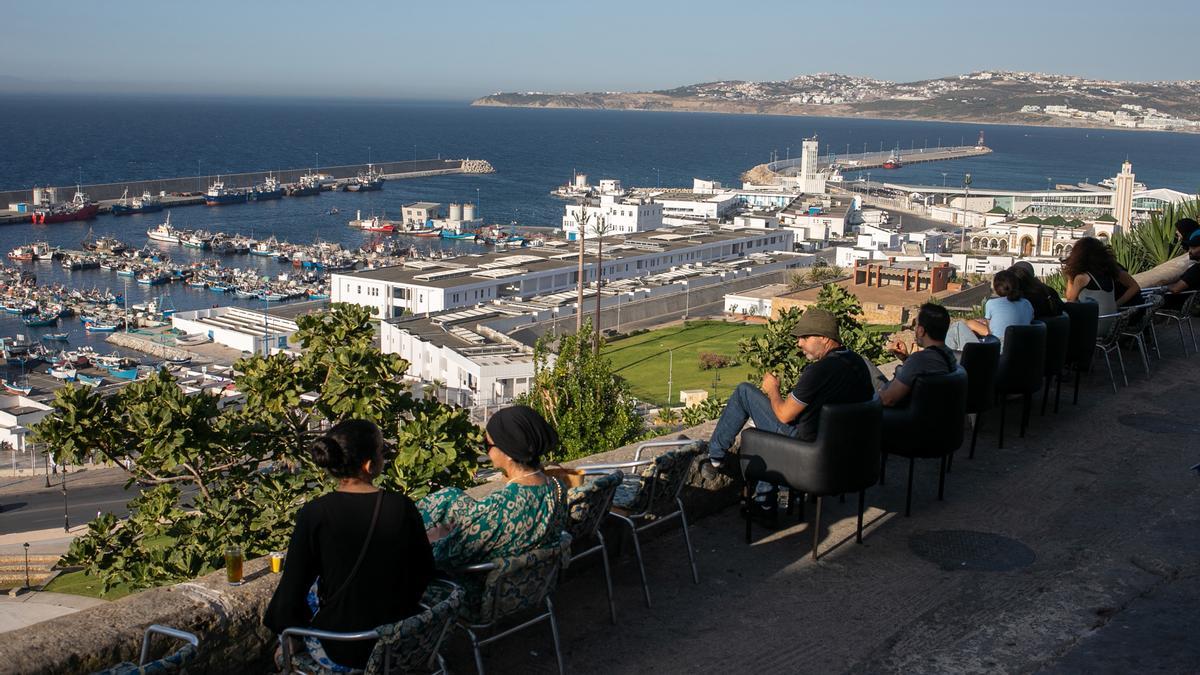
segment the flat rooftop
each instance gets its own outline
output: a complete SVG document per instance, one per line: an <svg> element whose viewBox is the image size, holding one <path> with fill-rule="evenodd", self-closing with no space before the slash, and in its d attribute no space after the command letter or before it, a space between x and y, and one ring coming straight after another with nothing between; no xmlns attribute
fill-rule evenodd
<svg viewBox="0 0 1200 675"><path fill-rule="evenodd" d="M932 297L941 298L958 292L947 290L932 294L926 290L916 291L905 291L902 284L897 283L880 287L875 286L855 285L849 280L835 282L857 297L864 304L876 304L914 306L922 304ZM817 286L809 289L784 294L779 297L816 303L822 286Z"/></svg>

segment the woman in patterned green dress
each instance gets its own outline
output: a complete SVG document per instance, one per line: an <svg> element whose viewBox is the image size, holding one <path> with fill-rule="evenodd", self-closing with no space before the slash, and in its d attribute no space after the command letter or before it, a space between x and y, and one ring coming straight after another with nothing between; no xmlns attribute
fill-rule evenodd
<svg viewBox="0 0 1200 675"><path fill-rule="evenodd" d="M508 479L503 487L478 501L457 488L443 489L420 500L417 505L425 524L437 566L445 571L504 557L511 557L539 548L557 545L565 525L565 487L558 481L546 476L541 469L542 459L558 446L557 432L535 411L525 406L514 406L500 411L489 419L485 435L488 458Z"/></svg>

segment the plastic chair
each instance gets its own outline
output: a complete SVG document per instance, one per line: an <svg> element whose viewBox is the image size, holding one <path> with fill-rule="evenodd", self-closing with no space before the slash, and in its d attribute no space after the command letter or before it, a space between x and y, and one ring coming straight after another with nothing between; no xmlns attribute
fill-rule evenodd
<svg viewBox="0 0 1200 675"><path fill-rule="evenodd" d="M1158 346L1156 333L1153 327L1153 317L1164 301L1163 295L1154 294L1141 304L1125 308L1133 314L1124 329L1120 332L1120 336L1132 339L1139 350L1147 376L1150 377L1150 366L1145 336L1146 332L1151 332L1155 350L1161 359L1161 352Z"/></svg>
<svg viewBox="0 0 1200 675"><path fill-rule="evenodd" d="M1186 323L1193 342L1193 351L1200 352L1200 344L1198 346L1191 319L1200 303L1200 291L1186 291L1177 295L1186 297L1180 309L1161 309L1157 312L1158 316L1175 323L1179 331L1183 353L1187 356L1186 339L1182 328Z"/></svg>
<svg viewBox="0 0 1200 675"><path fill-rule="evenodd" d="M1033 393L1041 389L1045 367L1046 341L1046 328L1045 324L1037 324L1009 326L1006 330L999 366L996 393L999 398L1001 412L998 447L1003 446L1008 395L1020 393L1023 402L1020 435L1023 439L1027 428Z"/></svg>
<svg viewBox="0 0 1200 675"><path fill-rule="evenodd" d="M145 628L138 664L130 662L122 662L104 670L98 671L92 675L139 675L153 673L174 673L184 671L188 663L195 659L198 651L199 640L195 634L188 632L157 624ZM155 634L163 635L181 640L185 643L178 650L153 661L148 660L151 637Z"/></svg>
<svg viewBox="0 0 1200 675"><path fill-rule="evenodd" d="M1100 325L1107 325L1106 333L1097 337L1094 349L1099 350L1103 353L1114 393L1118 391L1116 384L1114 371L1111 366L1111 361L1109 354L1115 352L1117 356L1125 385L1128 386L1128 380L1123 361L1123 357L1119 348L1119 340L1133 314L1134 309L1128 309L1123 311L1099 316Z"/></svg>
<svg viewBox="0 0 1200 675"><path fill-rule="evenodd" d="M434 579L426 590L421 605L424 611L395 623L384 625L371 630L352 632L337 632L297 627L285 629L279 638L281 644L283 672L290 673L297 669L310 674L330 672L310 657L306 651L296 654L291 649L292 638L316 638L323 641L346 641L377 640L364 671L359 671L370 675L430 669L436 661L438 668L437 673L445 673L446 667L439 649L448 629L457 616L464 598L464 590L449 580Z"/></svg>
<svg viewBox="0 0 1200 675"><path fill-rule="evenodd" d="M610 566L604 538L600 526L611 509L614 498L625 477L621 471L591 474L583 485L570 489L567 496L567 531L572 537L577 548L580 544L593 543L591 547L572 553L571 564L597 552L601 555L612 624L617 623Z"/></svg>
<svg viewBox="0 0 1200 675"><path fill-rule="evenodd" d="M895 454L909 459L909 464L905 510L906 517L911 514L912 489L915 458L940 458L938 493L938 500L944 499L944 485L948 459L962 444L968 394L968 373L961 365L953 373L921 376L916 381L906 407L883 408L882 416L882 436L887 447L881 449L880 482L883 482L888 454Z"/></svg>
<svg viewBox="0 0 1200 675"><path fill-rule="evenodd" d="M630 470L615 496L610 516L627 526L631 534L641 577L646 605L651 606L650 592L639 537L640 533L678 518L681 522L683 534L694 583L699 584L698 572L694 557L686 514L680 494L690 475L700 452L700 441L680 439L639 444L633 462L582 466L576 467L589 472L618 470ZM678 447L654 458L642 458L644 450Z"/></svg>
<svg viewBox="0 0 1200 675"><path fill-rule="evenodd" d="M1046 326L1046 344L1043 393L1041 410L1040 414L1045 416L1051 384L1055 383L1055 402L1054 411L1057 415L1059 408L1062 375L1066 362L1070 336L1070 317L1066 313L1053 317L1045 317L1039 321Z"/></svg>
<svg viewBox="0 0 1200 675"><path fill-rule="evenodd" d="M978 433L982 423L983 413L991 409L995 401L996 381L998 374L1001 346L998 340L967 343L964 347L960 363L968 375L966 402L966 412L975 416L972 432L971 445L968 457L974 459ZM947 463L947 471L952 468L954 452Z"/></svg>
<svg viewBox="0 0 1200 675"><path fill-rule="evenodd" d="M757 480L785 486L795 493L806 493L816 497L816 512L813 527L812 559L817 560L819 556L819 537L822 496L859 492L856 542L862 544L862 525L865 506L865 490L879 482L882 405L877 397L868 401L850 404L830 404L821 407L817 439L810 443L756 429L747 429L742 432L738 456L745 479L744 499L747 506L751 506L753 486ZM746 517L746 542L751 542L751 516L747 507ZM801 508L800 518L805 517Z"/></svg>
<svg viewBox="0 0 1200 675"><path fill-rule="evenodd" d="M478 673L485 673L482 656L482 647L543 621L550 622L559 674L565 672L555 611L551 596L556 588L561 570L569 564L572 537L563 531L558 545L534 550L521 555L466 567L457 572L486 574L479 606L465 606L458 624L467 634L472 645ZM545 610L515 626L481 639L477 632L492 632L503 619L544 606Z"/></svg>
<svg viewBox="0 0 1200 675"><path fill-rule="evenodd" d="M1090 371L1096 348L1097 333L1099 324L1099 306L1092 302L1064 302L1064 313L1070 317L1070 325L1065 366L1075 373L1073 404L1078 405L1080 379L1083 372Z"/></svg>

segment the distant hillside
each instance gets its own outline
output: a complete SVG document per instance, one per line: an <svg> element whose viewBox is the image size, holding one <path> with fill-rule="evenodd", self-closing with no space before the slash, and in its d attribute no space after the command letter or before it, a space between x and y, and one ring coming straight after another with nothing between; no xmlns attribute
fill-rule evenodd
<svg viewBox="0 0 1200 675"><path fill-rule="evenodd" d="M1124 128L1200 132L1200 80L1173 82L1126 82L1024 72L984 71L965 75L913 82L901 83L835 74L806 75L783 81L729 81L702 83L651 92L556 93L534 92L492 94L473 101L474 105L493 106L744 113L911 119L1070 126L1103 126Z"/></svg>

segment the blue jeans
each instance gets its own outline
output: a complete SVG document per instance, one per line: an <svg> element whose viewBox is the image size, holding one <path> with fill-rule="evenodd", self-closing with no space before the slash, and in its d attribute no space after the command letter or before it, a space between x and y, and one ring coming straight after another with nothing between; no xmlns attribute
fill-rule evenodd
<svg viewBox="0 0 1200 675"><path fill-rule="evenodd" d="M719 419L708 445L710 457L718 460L723 458L747 420L753 420L756 428L773 433L795 437L798 431L796 426L779 422L766 395L757 387L744 381L736 387Z"/></svg>

